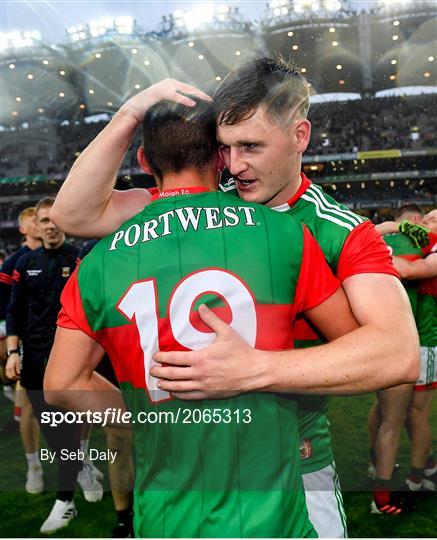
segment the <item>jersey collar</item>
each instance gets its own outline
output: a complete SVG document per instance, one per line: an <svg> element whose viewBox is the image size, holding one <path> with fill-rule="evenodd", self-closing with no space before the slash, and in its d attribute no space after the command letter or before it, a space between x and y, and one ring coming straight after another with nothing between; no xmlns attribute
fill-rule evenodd
<svg viewBox="0 0 437 540"><path fill-rule="evenodd" d="M300 198L305 192L311 184L311 182L302 171L300 174L301 178L301 182L298 191L285 203L281 205L272 208L273 210L283 212L288 211Z"/></svg>
<svg viewBox="0 0 437 540"><path fill-rule="evenodd" d="M174 188L162 191L155 192L152 196L151 201L153 201L164 198L183 195L187 195L196 194L204 192L209 192L210 190L203 186L195 186L191 187L186 187Z"/></svg>

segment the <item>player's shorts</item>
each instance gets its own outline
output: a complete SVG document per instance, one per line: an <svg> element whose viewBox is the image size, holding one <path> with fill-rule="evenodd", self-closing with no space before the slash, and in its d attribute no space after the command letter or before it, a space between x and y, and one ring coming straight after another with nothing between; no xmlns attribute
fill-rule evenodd
<svg viewBox="0 0 437 540"><path fill-rule="evenodd" d="M0 340L2 340L6 338L6 321L2 320L0 322Z"/></svg>
<svg viewBox="0 0 437 540"><path fill-rule="evenodd" d="M421 365L419 377L414 386L414 391L423 391L437 388L437 347L420 347Z"/></svg>
<svg viewBox="0 0 437 540"><path fill-rule="evenodd" d="M340 489L339 479L335 469L335 464L333 461L331 464L320 470L308 473L302 475L305 492L307 508L310 519L319 537L330 538L347 538L346 518L343 505L343 500Z"/></svg>

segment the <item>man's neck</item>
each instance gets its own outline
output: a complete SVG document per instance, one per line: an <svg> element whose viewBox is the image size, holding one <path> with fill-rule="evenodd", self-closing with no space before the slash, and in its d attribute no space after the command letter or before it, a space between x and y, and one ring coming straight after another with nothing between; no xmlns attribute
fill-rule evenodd
<svg viewBox="0 0 437 540"><path fill-rule="evenodd" d="M289 201L297 194L302 184L302 178L299 171L293 178L291 182L286 185L283 189L268 201L262 204L264 204L269 207L277 207L287 203Z"/></svg>
<svg viewBox="0 0 437 540"><path fill-rule="evenodd" d="M65 239L63 239L63 240L55 244L48 243L42 242L44 249L49 250L55 250L61 248L65 242Z"/></svg>
<svg viewBox="0 0 437 540"><path fill-rule="evenodd" d="M188 169L175 173L169 173L164 176L160 190L161 191L165 191L180 188L203 187L211 191L217 191L218 185L217 174L215 170L209 169L202 171L194 169Z"/></svg>
<svg viewBox="0 0 437 540"><path fill-rule="evenodd" d="M34 250L40 247L42 243L40 239L30 238L32 237L26 237L25 243L23 244L30 248L28 249Z"/></svg>

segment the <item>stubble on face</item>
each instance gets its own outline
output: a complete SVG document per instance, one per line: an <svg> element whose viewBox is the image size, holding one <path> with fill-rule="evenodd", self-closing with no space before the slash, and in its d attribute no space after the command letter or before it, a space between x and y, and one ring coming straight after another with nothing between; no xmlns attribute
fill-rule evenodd
<svg viewBox="0 0 437 540"><path fill-rule="evenodd" d="M264 108L259 108L251 117L234 125L221 125L218 129L218 136L226 152L225 162L228 169L235 179L240 197L245 201L254 202L271 206L276 206L287 202L299 187L300 157L294 149L294 121L290 124L273 120Z"/></svg>

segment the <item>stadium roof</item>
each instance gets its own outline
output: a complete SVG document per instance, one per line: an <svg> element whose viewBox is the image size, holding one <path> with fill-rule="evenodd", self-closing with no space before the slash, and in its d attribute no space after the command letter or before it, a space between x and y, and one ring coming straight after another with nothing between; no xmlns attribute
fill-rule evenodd
<svg viewBox="0 0 437 540"><path fill-rule="evenodd" d="M104 19L76 25L68 31L66 42L58 45L47 45L42 37L34 32L0 36L2 83L0 125L7 126L49 118L59 120L114 111L131 95L165 77L181 78L211 92L230 69L254 55L269 54L278 51L291 58L310 82L315 93L349 93L370 95L382 90L404 86L434 86L437 79L436 64L437 37L435 32L436 14L430 2L394 1L392 6L374 12L353 14L346 3L324 2L325 8L318 11L310 8L323 3L304 0L273 0L268 8L273 15L264 17L259 25L246 20L237 9L217 6L215 11L202 10L174 13L163 21L160 31L145 33L133 18Z"/></svg>

